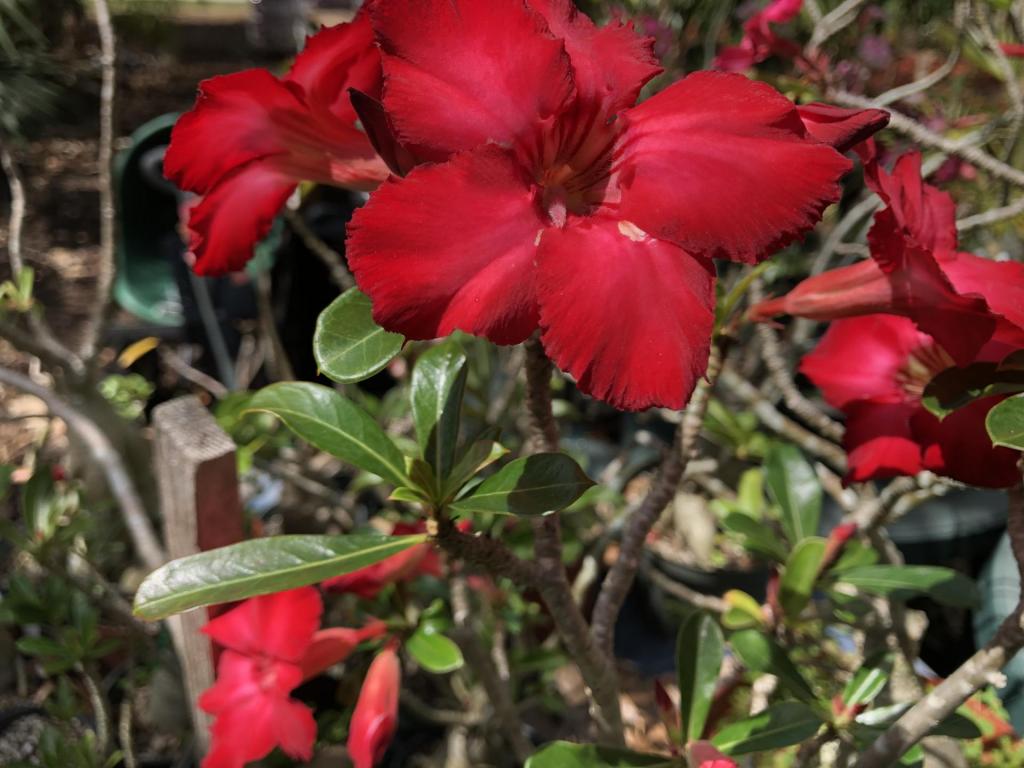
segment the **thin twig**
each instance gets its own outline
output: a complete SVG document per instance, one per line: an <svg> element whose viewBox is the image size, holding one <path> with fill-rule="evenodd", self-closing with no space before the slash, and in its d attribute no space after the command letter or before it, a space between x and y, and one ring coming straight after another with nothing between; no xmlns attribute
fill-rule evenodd
<svg viewBox="0 0 1024 768"><path fill-rule="evenodd" d="M766 323L757 323L754 328L760 345L762 359L772 381L782 394L786 406L803 421L826 437L837 442L842 440L844 428L841 424L831 418L819 407L800 392L790 373L790 368L775 330ZM750 289L751 303L757 303L764 299L763 282L758 278L751 283Z"/></svg>
<svg viewBox="0 0 1024 768"><path fill-rule="evenodd" d="M962 218L956 222L957 230L961 232L980 227L988 226L1001 221L1019 216L1024 214L1024 194L1015 201L1007 205Z"/></svg>
<svg viewBox="0 0 1024 768"><path fill-rule="evenodd" d="M118 735L125 768L137 768L137 763L133 747L132 732L132 703L130 691L126 691L120 705L118 729Z"/></svg>
<svg viewBox="0 0 1024 768"><path fill-rule="evenodd" d="M165 562L166 558L151 524L140 496L122 458L104 432L90 419L67 403L50 390L36 383L24 375L0 366L0 383L6 384L41 399L53 415L63 420L71 432L78 436L88 449L95 464L105 475L110 492L117 501L122 517L136 553L147 568L153 571Z"/></svg>
<svg viewBox="0 0 1024 768"><path fill-rule="evenodd" d="M888 127L905 134L918 143L961 158L1003 180L1020 187L1024 187L1024 171L1015 168L1001 161L975 146L972 138L953 140L932 131L908 116L889 107L890 118ZM874 100L857 95L841 89L836 89L828 91L828 98L839 105L860 108L880 108Z"/></svg>
<svg viewBox="0 0 1024 768"><path fill-rule="evenodd" d="M192 366L174 350L168 347L161 347L159 354L162 362L173 371L183 378L204 389L216 399L222 399L229 394L228 388L219 381Z"/></svg>
<svg viewBox="0 0 1024 768"><path fill-rule="evenodd" d="M1002 668L1024 645L1024 602L1018 602L1017 607L1003 622L991 640L941 683L906 712L860 756L855 768L883 768L892 764L923 738L978 690L998 680ZM1024 579L1024 492L1019 486L1009 491L1008 535L1023 583Z"/></svg>
<svg viewBox="0 0 1024 768"><path fill-rule="evenodd" d="M0 334L22 351L37 357L52 368L64 369L73 376L80 377L85 373L85 366L77 355L57 340L37 312L31 310L25 314L31 335L22 333L10 320L4 320L0 327ZM16 164L7 147L0 144L0 163L7 181L11 198L10 214L8 228L7 249L12 279L17 280L25 268L22 250L22 232L27 208L24 187Z"/></svg>
<svg viewBox="0 0 1024 768"><path fill-rule="evenodd" d="M96 748L96 754L101 760L106 757L109 743L109 717L104 699L96 682L93 677L81 664L77 668L81 676L92 708L95 722Z"/></svg>
<svg viewBox="0 0 1024 768"><path fill-rule="evenodd" d="M333 282L343 292L356 286L355 280L346 265L343 257L319 237L309 226L298 211L286 209L284 215L286 222L309 250L326 266Z"/></svg>
<svg viewBox="0 0 1024 768"><path fill-rule="evenodd" d="M110 304L110 296L115 274L115 234L116 216L113 171L114 120L116 89L116 39L109 7L107 0L94 0L101 51L100 55L101 81L99 122L100 126L98 157L98 178L100 201L100 248L96 274L96 290L90 313L84 324L82 356L89 361L95 356L96 349L100 343Z"/></svg>
<svg viewBox="0 0 1024 768"><path fill-rule="evenodd" d="M951 50L943 64L931 72L915 81L893 88L875 97L874 100L881 105L889 105L897 102L928 89L939 83L953 71L960 55L960 47L958 45Z"/></svg>
<svg viewBox="0 0 1024 768"><path fill-rule="evenodd" d="M771 430L795 443L808 452L820 458L838 472L844 473L846 468L846 454L840 446L817 435L783 414L763 396L759 390L732 370L726 367L721 376L723 386L753 410L763 424Z"/></svg>
<svg viewBox="0 0 1024 768"><path fill-rule="evenodd" d="M716 596L703 594L661 573L654 569L650 569L645 575L661 590L673 596L702 610L717 614L724 614L728 607L724 600Z"/></svg>
<svg viewBox="0 0 1024 768"><path fill-rule="evenodd" d="M853 22L860 7L865 4L868 0L845 0L844 2L822 17L815 27L806 49L810 53L815 52L823 43Z"/></svg>
<svg viewBox="0 0 1024 768"><path fill-rule="evenodd" d="M687 465L693 456L711 394L721 372L728 336L719 335L710 355L705 379L699 383L692 396L677 432L673 447L662 463L650 490L642 502L629 516L624 526L619 555L602 584L593 612L592 633L596 642L606 655L613 654L615 625L617 617L633 583L641 561L644 544L651 529L669 503L673 500Z"/></svg>

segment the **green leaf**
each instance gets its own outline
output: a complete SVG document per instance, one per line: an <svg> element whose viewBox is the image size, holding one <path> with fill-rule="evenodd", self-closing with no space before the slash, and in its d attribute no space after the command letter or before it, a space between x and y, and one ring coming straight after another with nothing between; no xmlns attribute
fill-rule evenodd
<svg viewBox="0 0 1024 768"><path fill-rule="evenodd" d="M783 529L791 543L795 544L807 537L816 535L819 523L822 499L821 487L813 468L805 459L799 449L790 444L775 444L769 452L765 465L765 476L770 493L780 508Z"/></svg>
<svg viewBox="0 0 1024 768"><path fill-rule="evenodd" d="M750 595L740 590L733 589L726 592L722 597L727 607L721 618L722 625L728 629L744 629L755 626L761 626L764 622L764 618L760 604Z"/></svg>
<svg viewBox="0 0 1024 768"><path fill-rule="evenodd" d="M778 536L766 525L741 512L730 512L722 521L722 525L726 530L742 537L746 547L765 555L776 561L783 562L786 558L786 550Z"/></svg>
<svg viewBox="0 0 1024 768"><path fill-rule="evenodd" d="M566 508L594 484L573 459L563 453L541 453L517 459L506 465L482 483L467 496L449 505L450 511L465 513L491 513L513 515L537 515Z"/></svg>
<svg viewBox="0 0 1024 768"><path fill-rule="evenodd" d="M454 467L443 490L443 495L448 498L454 495L470 479L482 470L504 456L510 451L495 440L485 439L476 439L466 447Z"/></svg>
<svg viewBox="0 0 1024 768"><path fill-rule="evenodd" d="M897 599L907 599L919 594L925 594L938 602L957 607L972 607L977 605L979 598L977 587L972 580L952 569L934 566L869 565L848 569L837 575L837 581L851 585L871 594L887 596Z"/></svg>
<svg viewBox="0 0 1024 768"><path fill-rule="evenodd" d="M889 679L889 674L886 669L875 666L866 666L859 668L846 686L842 695L843 703L847 708L851 708L869 703L875 699L885 687Z"/></svg>
<svg viewBox="0 0 1024 768"><path fill-rule="evenodd" d="M373 473L396 485L406 485L405 459L397 447L374 420L365 411L330 388L315 383L276 383L256 392L250 400L248 410L265 411L278 417L301 438L318 448L360 468Z"/></svg>
<svg viewBox="0 0 1024 768"><path fill-rule="evenodd" d="M695 612L681 627L677 638L676 655L678 680L680 689L681 731L687 741L700 739L706 723L722 663L724 652L724 641L721 629L713 618L702 612Z"/></svg>
<svg viewBox="0 0 1024 768"><path fill-rule="evenodd" d="M988 412L985 423L989 436L995 446L1003 446L1018 450L1024 450L1024 395L1019 395L1007 399L999 403Z"/></svg>
<svg viewBox="0 0 1024 768"><path fill-rule="evenodd" d="M349 383L361 381L381 371L401 350L405 340L401 334L387 332L373 321L371 300L356 288L352 288L337 298L318 316L313 341L313 351L320 372L336 382Z"/></svg>
<svg viewBox="0 0 1024 768"><path fill-rule="evenodd" d="M811 702L815 698L811 687L784 650L772 639L755 628L733 633L729 640L730 644L742 663L750 670L757 674L769 673L777 676L781 682L798 698Z"/></svg>
<svg viewBox="0 0 1024 768"><path fill-rule="evenodd" d="M726 754L735 756L764 751L780 749L800 743L814 736L822 724L822 720L806 705L798 702L782 702L773 705L762 713L724 727L712 740L713 745Z"/></svg>
<svg viewBox="0 0 1024 768"><path fill-rule="evenodd" d="M927 384L922 395L922 405L940 420L957 409L965 406L977 399L994 395L1021 392L1024 388L1024 366L1021 366L1020 357L1014 354L999 363L991 362L974 363L963 368L952 366L942 371Z"/></svg>
<svg viewBox="0 0 1024 768"><path fill-rule="evenodd" d="M786 615L792 618L797 617L809 601L821 569L822 562L826 548L826 540L819 537L802 539L793 550L787 560L780 579L779 600Z"/></svg>
<svg viewBox="0 0 1024 768"><path fill-rule="evenodd" d="M664 756L642 754L629 751L590 744L581 744L566 742L554 742L543 747L526 761L524 768L671 768L675 765L672 760Z"/></svg>
<svg viewBox="0 0 1024 768"><path fill-rule="evenodd" d="M460 413L467 373L465 353L456 341L450 339L427 350L418 360L413 371L411 400L413 420L418 442L423 453L423 458L433 467L439 483L438 492L451 472L455 459L460 419Z"/></svg>
<svg viewBox="0 0 1024 768"><path fill-rule="evenodd" d="M465 664L461 651L456 643L439 632L433 623L427 622L420 625L414 633L407 640L404 647L420 666L430 672L440 674L454 671L460 669Z"/></svg>
<svg viewBox="0 0 1024 768"><path fill-rule="evenodd" d="M313 535L293 535L251 540L185 557L166 564L149 575L137 590L133 612L145 619L158 619L197 607L239 600L258 595L281 591L307 585L364 568L425 541L425 535L389 537L365 534L323 536Z"/></svg>
<svg viewBox="0 0 1024 768"><path fill-rule="evenodd" d="M866 729L867 738L872 739L887 730L908 710L913 706L913 702L901 702L867 710L856 717L854 722ZM965 716L966 708L962 707L935 726L929 733L933 735L944 736L961 739L970 739L980 737L982 733L977 724L969 717Z"/></svg>

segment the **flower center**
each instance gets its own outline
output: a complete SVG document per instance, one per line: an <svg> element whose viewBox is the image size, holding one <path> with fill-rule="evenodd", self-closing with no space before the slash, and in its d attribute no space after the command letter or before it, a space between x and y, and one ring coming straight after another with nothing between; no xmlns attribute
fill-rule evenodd
<svg viewBox="0 0 1024 768"><path fill-rule="evenodd" d="M898 383L911 399L920 400L926 387L933 378L943 371L954 366L955 362L951 357L941 346L934 342L927 342L910 353L902 368L897 372L896 377Z"/></svg>
<svg viewBox="0 0 1024 768"><path fill-rule="evenodd" d="M277 672L275 664L273 660L266 658L260 658L258 665L258 675L257 682L261 690L265 692L271 692L276 690L277 686Z"/></svg>

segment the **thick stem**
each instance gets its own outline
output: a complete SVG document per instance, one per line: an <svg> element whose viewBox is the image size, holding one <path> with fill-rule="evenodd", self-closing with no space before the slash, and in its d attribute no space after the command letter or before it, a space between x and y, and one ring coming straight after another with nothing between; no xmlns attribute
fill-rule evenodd
<svg viewBox="0 0 1024 768"><path fill-rule="evenodd" d="M619 556L603 582L593 613L592 632L595 641L607 656L613 655L615 623L622 606L634 581L641 562L644 544L648 535L666 507L674 498L688 462L693 456L711 394L721 372L727 336L719 336L710 356L706 376L695 389L680 425L672 448L662 463L652 487L643 501L630 515L624 526Z"/></svg>
<svg viewBox="0 0 1024 768"><path fill-rule="evenodd" d="M532 564L518 557L500 541L484 535L472 535L461 532L449 518L443 516L438 522L438 529L434 540L452 557L468 564L492 576L508 578L521 589L537 588L537 573Z"/></svg>
<svg viewBox="0 0 1024 768"><path fill-rule="evenodd" d="M976 692L997 679L1001 669L1024 645L1024 602L1019 602L1017 607L1003 622L992 639L939 685L904 714L860 756L855 768L882 768L893 764ZM1009 492L1008 534L1021 577L1024 582L1024 491L1018 487Z"/></svg>
<svg viewBox="0 0 1024 768"><path fill-rule="evenodd" d="M618 680L612 655L604 652L595 642L588 625L574 599L562 560L562 542L559 516L556 512L539 518L534 525L537 586L568 653L578 666L591 695L593 715L604 738L617 743L623 741L623 727L620 708ZM558 451L559 433L552 413L550 383L552 367L536 337L526 342L526 399L530 428L528 450Z"/></svg>

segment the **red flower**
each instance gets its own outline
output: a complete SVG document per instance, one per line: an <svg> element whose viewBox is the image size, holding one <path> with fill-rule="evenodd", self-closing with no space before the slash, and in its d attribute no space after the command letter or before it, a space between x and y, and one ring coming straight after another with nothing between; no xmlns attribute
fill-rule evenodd
<svg viewBox="0 0 1024 768"><path fill-rule="evenodd" d="M713 320L714 257L754 263L804 233L840 193L838 181L850 163L810 134L793 104L769 87L734 74L695 73L633 108L640 87L659 71L646 41L618 22L599 29L567 0L378 0L369 12L383 52L383 108L400 143L430 161L383 185L353 219L347 253L359 285L372 298L376 322L411 338L427 339L463 330L502 344L520 343L539 328L547 354L587 392L622 409L683 405L706 366ZM884 113L875 112L875 129L884 123Z"/></svg>
<svg viewBox="0 0 1024 768"><path fill-rule="evenodd" d="M204 196L190 215L191 248L196 257L195 271L200 274L220 274L241 269L252 256L253 245L268 233L274 219L301 180L370 190L386 177L388 171L357 124L357 116L348 98L349 87L372 94L380 92L380 59L366 13L360 13L352 23L326 28L311 38L287 74L281 79L260 68L203 81L194 109L182 117L175 126L165 160L165 174L180 187Z"/></svg>
<svg viewBox="0 0 1024 768"><path fill-rule="evenodd" d="M735 72L748 69L763 61L773 54L794 59L801 51L798 45L777 35L771 25L786 23L798 15L802 6L802 0L773 0L764 9L752 15L744 24L744 35L739 45L727 47L720 51L714 62L715 68Z"/></svg>
<svg viewBox="0 0 1024 768"><path fill-rule="evenodd" d="M1000 47L1004 54L1011 57L1024 57L1024 44L1016 43L1011 43L1001 42Z"/></svg>
<svg viewBox="0 0 1024 768"><path fill-rule="evenodd" d="M217 682L199 698L200 708L216 717L212 729L212 748L202 762L203 768L240 768L246 763L263 758L277 746L290 756L304 761L311 758L317 728L310 708L290 697L290 692L302 682L347 657L360 642L383 633L387 627L381 622L373 622L361 629L330 629L318 631L322 609L319 593L313 587L304 588L253 598L207 623L203 631L225 649L219 658Z"/></svg>
<svg viewBox="0 0 1024 768"><path fill-rule="evenodd" d="M843 444L848 453L848 480L856 482L899 475L911 475L927 470L981 487L1008 487L1020 481L1016 465L1018 454L1005 448L993 448L984 426L984 416L1001 397L982 398L939 420L921 405L921 395L929 380L954 364L952 359L934 339L916 329L910 320L890 315L874 314L833 322L815 350L803 359L801 369L821 390L827 402L844 411L848 422Z"/></svg>
<svg viewBox="0 0 1024 768"><path fill-rule="evenodd" d="M331 591L351 593L366 599L374 599L387 585L412 580L422 575L430 575L440 578L441 574L439 555L431 542L423 542L367 567L324 581L321 586ZM422 521L415 523L397 523L392 530L392 535L409 535L425 532L425 525Z"/></svg>
<svg viewBox="0 0 1024 768"><path fill-rule="evenodd" d="M400 663L393 645L389 645L376 656L367 673L350 723L347 750L355 768L373 768L382 758L393 738L397 725L401 672Z"/></svg>

